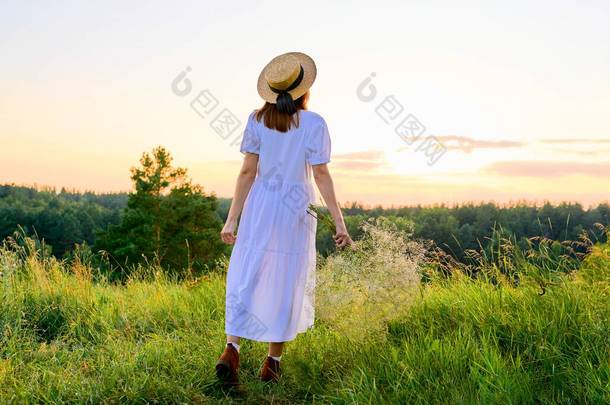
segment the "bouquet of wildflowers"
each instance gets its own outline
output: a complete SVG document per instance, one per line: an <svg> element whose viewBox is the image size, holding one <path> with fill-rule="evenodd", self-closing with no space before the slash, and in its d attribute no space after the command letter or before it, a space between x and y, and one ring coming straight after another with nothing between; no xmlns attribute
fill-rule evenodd
<svg viewBox="0 0 610 405"><path fill-rule="evenodd" d="M320 208L313 205L314 204L309 204L307 209L307 213L322 222L322 223L331 233L333 236L336 232L335 224L331 216Z"/></svg>

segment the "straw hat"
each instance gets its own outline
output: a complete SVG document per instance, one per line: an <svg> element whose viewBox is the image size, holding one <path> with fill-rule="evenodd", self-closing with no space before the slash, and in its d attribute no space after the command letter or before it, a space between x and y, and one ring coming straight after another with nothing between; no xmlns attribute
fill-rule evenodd
<svg viewBox="0 0 610 405"><path fill-rule="evenodd" d="M312 58L303 53L297 52L290 52L278 56L274 58L264 67L259 76L257 87L258 93L265 101L275 104L279 93L287 92L294 101L306 93L315 81L317 71L316 66Z"/></svg>

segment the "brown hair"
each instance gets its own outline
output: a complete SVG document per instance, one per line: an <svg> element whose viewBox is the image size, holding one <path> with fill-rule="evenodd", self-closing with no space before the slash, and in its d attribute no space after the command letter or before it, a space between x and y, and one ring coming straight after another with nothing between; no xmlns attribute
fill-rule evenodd
<svg viewBox="0 0 610 405"><path fill-rule="evenodd" d="M255 119L259 122L263 119L264 124L267 128L274 129L281 132L286 132L294 126L299 127L299 114L291 114L281 111L276 104L265 102L262 108L256 111ZM309 96L309 91L294 101L294 105L297 110L307 110L307 103Z"/></svg>

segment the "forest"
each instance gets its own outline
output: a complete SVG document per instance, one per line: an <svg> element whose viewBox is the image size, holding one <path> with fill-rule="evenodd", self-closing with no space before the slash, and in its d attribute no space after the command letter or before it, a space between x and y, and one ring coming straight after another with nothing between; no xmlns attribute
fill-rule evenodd
<svg viewBox="0 0 610 405"><path fill-rule="evenodd" d="M538 206L524 201L512 204L474 203L455 205L416 206L385 208L380 206L368 207L356 202L345 204L343 211L350 232L355 240L362 235L361 224L366 218L386 217L411 234L414 239L431 242L459 260L464 260L464 251L486 248L493 233L501 229L503 234L512 236L518 242L537 236L559 241L576 240L584 234L594 240L605 241L604 233L595 224L607 226L610 222L610 205L606 202L587 209L578 203L545 204ZM29 187L6 184L0 186L0 240L19 232L43 240L54 256L60 258L70 254L76 245L95 246L98 238L110 228L121 223L129 197L128 193L101 193L72 191L64 189ZM333 250L332 241L326 229L319 227L317 237L318 250L325 256ZM225 220L230 204L230 198L218 198L215 212L220 220ZM209 237L219 237L215 234Z"/></svg>

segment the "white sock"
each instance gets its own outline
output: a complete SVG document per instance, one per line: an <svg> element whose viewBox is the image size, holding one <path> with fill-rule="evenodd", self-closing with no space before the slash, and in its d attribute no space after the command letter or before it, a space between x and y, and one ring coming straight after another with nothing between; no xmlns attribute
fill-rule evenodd
<svg viewBox="0 0 610 405"><path fill-rule="evenodd" d="M270 357L279 362L282 356L276 356L278 357L274 356L270 356Z"/></svg>
<svg viewBox="0 0 610 405"><path fill-rule="evenodd" d="M239 354L240 349L240 345L234 342L227 342L227 344L231 344L238 352Z"/></svg>

